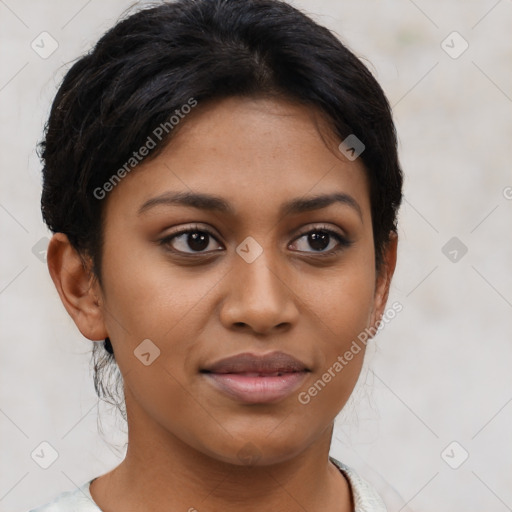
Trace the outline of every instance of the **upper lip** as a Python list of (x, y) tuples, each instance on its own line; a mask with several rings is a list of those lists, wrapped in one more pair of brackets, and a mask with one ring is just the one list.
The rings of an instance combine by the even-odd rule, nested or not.
[(261, 355), (250, 353), (242, 353), (237, 355), (222, 359), (202, 369), (201, 372), (218, 373), (247, 373), (251, 372), (266, 373), (284, 372), (289, 373), (294, 372), (309, 371), (305, 364), (292, 356), (283, 352), (273, 352), (267, 354)]

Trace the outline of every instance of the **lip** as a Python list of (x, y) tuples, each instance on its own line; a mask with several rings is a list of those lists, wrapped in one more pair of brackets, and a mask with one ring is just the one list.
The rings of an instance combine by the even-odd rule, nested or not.
[(303, 382), (310, 370), (303, 362), (283, 352), (274, 352), (263, 355), (244, 353), (223, 359), (200, 371), (217, 390), (238, 401), (245, 403), (272, 403), (282, 400), (294, 392)]
[(309, 371), (306, 364), (290, 355), (283, 352), (273, 352), (261, 355), (250, 353), (243, 353), (222, 359), (201, 370), (202, 372), (206, 372), (219, 374), (232, 373), (263, 373), (292, 372)]

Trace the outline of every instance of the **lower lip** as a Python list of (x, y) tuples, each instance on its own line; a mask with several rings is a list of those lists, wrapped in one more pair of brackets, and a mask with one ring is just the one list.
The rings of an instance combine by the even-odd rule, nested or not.
[(229, 396), (245, 403), (270, 403), (279, 401), (285, 398), (294, 392), (303, 382), (308, 372), (304, 371), (303, 372), (283, 373), (283, 376), (249, 376), (242, 374), (225, 374), (207, 373), (205, 374), (217, 389)]

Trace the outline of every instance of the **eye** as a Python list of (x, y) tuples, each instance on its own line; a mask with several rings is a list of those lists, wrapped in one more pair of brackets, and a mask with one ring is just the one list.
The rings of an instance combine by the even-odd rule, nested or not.
[[(159, 244), (165, 246), (169, 251), (183, 255), (205, 254), (215, 252), (224, 248), (221, 246), (216, 249), (211, 247), (212, 241), (217, 241), (216, 237), (209, 229), (195, 225), (177, 231), (168, 235), (159, 241)], [(353, 242), (349, 240), (339, 233), (324, 226), (318, 226), (311, 230), (303, 233), (290, 245), (299, 245), (298, 250), (304, 252), (315, 253), (319, 256), (328, 256), (333, 255), (350, 246)], [(307, 250), (308, 246), (314, 250)], [(324, 250), (331, 246), (330, 250)]]
[(182, 229), (167, 236), (159, 241), (159, 245), (169, 246), (170, 251), (183, 254), (188, 254), (213, 252), (219, 249), (217, 249), (206, 251), (211, 245), (212, 240), (216, 240), (215, 235), (207, 229), (196, 226), (193, 226), (186, 229)]
[[(312, 253), (317, 253), (321, 256), (327, 256), (335, 254), (344, 249), (350, 246), (353, 242), (349, 240), (339, 233), (323, 226), (318, 226), (313, 229), (302, 234), (294, 241), (294, 245), (303, 238), (305, 240), (297, 245), (304, 247), (301, 250)], [(307, 246), (311, 247), (314, 251), (308, 251)], [(324, 250), (331, 246), (330, 250), (326, 251)], [(335, 248), (331, 248), (333, 244)], [(337, 245), (333, 242), (338, 242)]]

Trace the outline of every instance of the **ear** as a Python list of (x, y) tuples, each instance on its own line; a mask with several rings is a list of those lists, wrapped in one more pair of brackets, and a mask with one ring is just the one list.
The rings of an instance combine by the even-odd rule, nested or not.
[(80, 331), (88, 340), (97, 341), (105, 339), (108, 335), (105, 326), (102, 311), (100, 307), (100, 301), (101, 295), (99, 286), (90, 268), (70, 243), (68, 237), (63, 233), (55, 233), (49, 242), (47, 254), (47, 263), (50, 274), (64, 306)]
[(384, 311), (388, 298), (391, 281), (395, 270), (397, 257), (398, 236), (396, 232), (391, 231), (384, 252), (382, 265), (380, 271), (376, 277), (376, 284), (374, 302), (374, 306), (371, 315), (370, 325), (374, 327), (381, 318), (384, 313)]

